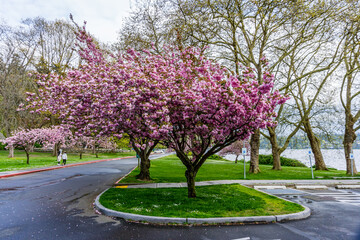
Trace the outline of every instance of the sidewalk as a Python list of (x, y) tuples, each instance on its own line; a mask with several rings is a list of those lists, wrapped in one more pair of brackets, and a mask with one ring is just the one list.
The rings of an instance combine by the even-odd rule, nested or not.
[[(225, 184), (235, 184), (235, 183), (244, 185), (248, 186), (265, 185), (296, 185), (300, 184), (305, 185), (320, 185), (333, 186), (341, 184), (345, 184), (360, 185), (360, 179), (345, 180), (331, 179), (322, 179), (320, 180), (224, 180), (208, 181), (196, 182), (195, 185), (198, 186), (212, 185)], [(160, 183), (138, 184), (123, 184), (114, 184), (117, 186), (121, 186), (129, 188), (162, 188), (183, 187), (187, 187), (187, 183)]]
[(0, 179), (5, 178), (22, 175), (34, 173), (39, 172), (47, 171), (65, 168), (83, 165), (101, 162), (118, 160), (130, 158), (134, 158), (136, 156), (129, 156), (127, 157), (118, 158), (110, 159), (103, 159), (99, 160), (82, 162), (70, 164), (63, 166), (54, 166), (41, 168), (29, 169), (18, 170), (14, 171), (0, 172)]

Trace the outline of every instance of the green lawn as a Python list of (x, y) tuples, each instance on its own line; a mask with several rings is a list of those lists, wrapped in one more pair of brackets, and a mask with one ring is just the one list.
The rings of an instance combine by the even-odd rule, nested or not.
[[(196, 181), (219, 180), (234, 180), (243, 179), (244, 174), (243, 171), (243, 163), (239, 163), (235, 164), (234, 162), (221, 160), (212, 160), (208, 159), (200, 169), (196, 177)], [(152, 179), (152, 182), (158, 182), (162, 183), (171, 182), (186, 182), (185, 173), (185, 167), (175, 155), (169, 156), (153, 160), (151, 160), (150, 175)], [(273, 179), (311, 179), (311, 172), (310, 168), (298, 167), (282, 167), (282, 170), (278, 171), (272, 170), (272, 165), (260, 165), (261, 173), (255, 174), (251, 174), (247, 172), (246, 177), (251, 180), (264, 179), (272, 180)], [(327, 171), (314, 171), (315, 177), (322, 177), (326, 178), (347, 176), (345, 171), (335, 170), (331, 170)], [(121, 183), (136, 183), (141, 181), (136, 180), (135, 177), (140, 171), (136, 168), (129, 176), (122, 180)], [(248, 163), (245, 169), (249, 169)]]
[(126, 189), (116, 188), (112, 188), (105, 192), (100, 198), (100, 203), (107, 208), (119, 211), (144, 215), (168, 217), (193, 218), (228, 217), (261, 216), (287, 214), (301, 211), (305, 209), (298, 204), (289, 202), (237, 184), (225, 185), (202, 186), (196, 187), (197, 196), (194, 200), (187, 197), (187, 188), (160, 188), (154, 189), (146, 188), (142, 189), (138, 188)]
[[(26, 155), (24, 151), (18, 151), (20, 150), (15, 151), (15, 158), (8, 158), (8, 151), (0, 150), (0, 172), (6, 171), (10, 171), (23, 169), (38, 168), (52, 166), (57, 166), (56, 157), (51, 157), (51, 153), (35, 152), (30, 154), (30, 165), (26, 164)], [(128, 156), (135, 156), (135, 152), (125, 152), (123, 153), (99, 153), (99, 158), (97, 158), (92, 154), (83, 154), (82, 159), (79, 158), (79, 154), (68, 153), (68, 157), (67, 164), (95, 160), (116, 158)]]

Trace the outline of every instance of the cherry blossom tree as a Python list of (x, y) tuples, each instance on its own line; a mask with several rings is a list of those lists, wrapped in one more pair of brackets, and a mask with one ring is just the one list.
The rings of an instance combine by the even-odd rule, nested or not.
[(66, 134), (67, 134), (66, 128), (60, 127), (53, 127), (51, 128), (47, 128), (25, 129), (19, 129), (13, 132), (11, 137), (9, 137), (2, 141), (3, 143), (7, 144), (7, 148), (11, 148), (20, 147), (24, 148), (27, 158), (27, 164), (29, 164), (30, 153), (33, 149), (35, 143), (41, 143), (45, 145), (52, 145), (55, 143), (65, 143)]
[[(167, 51), (165, 61), (170, 63), (166, 71), (170, 73), (166, 80), (169, 87), (166, 93), (168, 113), (171, 129), (165, 137), (168, 145), (175, 150), (178, 157), (186, 167), (185, 175), (187, 180), (189, 198), (196, 198), (195, 178), (200, 168), (208, 157), (237, 141), (247, 139), (257, 129), (275, 125), (273, 118), (277, 115), (274, 111), (275, 107), (285, 102), (287, 98), (280, 95), (278, 91), (272, 92), (274, 76), (266, 70), (263, 75), (263, 83), (258, 83), (253, 68), (244, 68), (242, 74), (237, 76), (219, 65), (208, 59), (202, 54), (203, 50), (189, 47), (184, 49), (180, 47)], [(267, 62), (265, 58), (261, 59), (265, 67)]]
[(98, 158), (98, 151), (100, 147), (101, 147), (109, 149), (116, 149), (116, 144), (111, 138), (103, 136), (104, 137), (98, 137), (96, 136), (91, 138), (87, 146), (91, 148), (92, 149), (92, 153), (95, 154), (96, 158)]
[(166, 64), (161, 62), (161, 58), (147, 51), (141, 53), (130, 50), (123, 56), (116, 56), (101, 50), (83, 28), (78, 31), (79, 53), (84, 62), (79, 68), (62, 75), (55, 74), (43, 75), (38, 75), (40, 89), (37, 95), (30, 93), (27, 100), (32, 103), (27, 107), (37, 112), (50, 113), (60, 119), (63, 123), (71, 126), (79, 138), (85, 137), (120, 136), (123, 132), (129, 136), (131, 144), (141, 159), (141, 170), (138, 178), (142, 180), (150, 180), (150, 174), (149, 170), (150, 164), (149, 155), (159, 141), (161, 134), (166, 134), (168, 126), (166, 122), (166, 102), (163, 94), (168, 89), (158, 72), (160, 66)]
[(69, 147), (70, 147), (74, 144), (74, 140), (73, 135), (71, 131), (68, 126), (64, 125), (60, 125), (58, 126), (54, 126), (47, 128), (42, 129), (44, 135), (43, 140), (44, 147), (49, 147), (54, 149), (55, 155), (52, 156), (56, 156), (56, 154), (60, 148)]
[[(204, 49), (175, 47), (166, 47), (163, 56), (147, 50), (137, 52), (131, 49), (121, 57), (100, 50), (83, 29), (77, 34), (82, 45), (80, 55), (86, 63), (77, 70), (70, 71), (64, 76), (54, 75), (40, 76), (40, 86), (39, 95), (30, 96), (30, 107), (40, 112), (49, 112), (55, 115), (65, 123), (75, 127), (77, 136), (88, 136), (92, 134), (100, 136), (127, 133), (135, 150), (141, 158), (141, 170), (139, 179), (150, 180), (150, 162), (148, 158), (152, 150), (159, 141), (174, 149), (177, 155), (187, 169), (185, 173), (188, 185), (188, 197), (196, 197), (195, 188), (195, 176), (208, 157), (236, 141), (248, 138), (256, 129), (274, 125), (275, 107), (285, 102), (286, 98), (281, 96), (277, 91), (272, 93), (273, 83), (273, 75), (265, 70), (261, 84), (257, 81), (253, 69), (244, 67), (242, 75), (236, 76), (221, 66), (206, 58), (202, 53)], [(266, 65), (266, 59), (262, 58), (261, 61)], [(192, 153), (190, 158), (188, 152)]]

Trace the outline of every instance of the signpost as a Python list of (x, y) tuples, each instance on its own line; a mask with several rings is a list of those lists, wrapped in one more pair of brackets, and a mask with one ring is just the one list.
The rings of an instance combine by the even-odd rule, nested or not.
[(308, 151), (310, 163), (311, 172), (312, 176), (312, 179), (314, 179), (313, 169), (311, 157), (312, 153), (311, 149), (308, 150)]
[(244, 179), (246, 179), (246, 173), (245, 158), (247, 150), (245, 147), (245, 143), (244, 141), (244, 145), (242, 149), (242, 153), (244, 161)]
[(139, 157), (138, 153), (136, 153), (136, 157), (138, 161), (138, 169), (140, 169), (140, 155)]
[(353, 177), (353, 169), (354, 159), (354, 155), (352, 151), (350, 154), (351, 166), (351, 171)]

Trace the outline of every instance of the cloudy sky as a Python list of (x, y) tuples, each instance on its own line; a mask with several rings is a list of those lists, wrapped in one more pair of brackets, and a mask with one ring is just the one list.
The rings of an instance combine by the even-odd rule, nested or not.
[(20, 24), (22, 19), (31, 18), (39, 16), (48, 20), (63, 19), (69, 19), (69, 14), (72, 13), (75, 21), (81, 25), (85, 19), (87, 22), (87, 29), (99, 39), (104, 42), (114, 42), (117, 38), (117, 32), (121, 26), (123, 17), (127, 16), (130, 10), (132, 0), (0, 0), (0, 22), (4, 22), (12, 26), (16, 26)]

